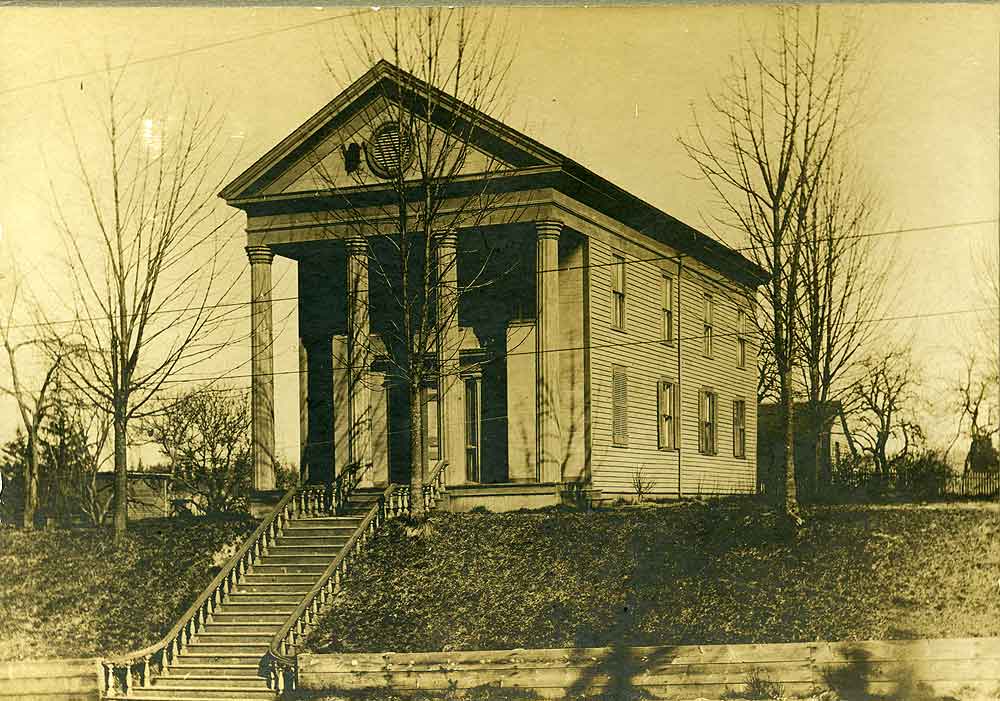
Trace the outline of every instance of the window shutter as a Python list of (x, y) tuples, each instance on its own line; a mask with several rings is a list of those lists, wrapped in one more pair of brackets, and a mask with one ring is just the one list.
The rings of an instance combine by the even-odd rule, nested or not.
[(698, 425), (699, 447), (699, 451), (703, 453), (707, 452), (707, 438), (705, 428), (705, 414), (706, 394), (703, 390), (699, 392), (698, 407)]
[(674, 422), (674, 440), (673, 447), (678, 450), (681, 448), (681, 438), (682, 434), (681, 425), (681, 410), (680, 387), (680, 383), (674, 383), (673, 399), (674, 405), (673, 410)]
[(628, 440), (627, 411), (627, 379), (626, 368), (622, 366), (612, 365), (612, 401), (613, 443), (617, 445), (626, 445)]
[(663, 420), (663, 415), (669, 413), (667, 408), (669, 383), (661, 379), (657, 385), (657, 422), (658, 448), (665, 448), (669, 446), (668, 436), (666, 432)]

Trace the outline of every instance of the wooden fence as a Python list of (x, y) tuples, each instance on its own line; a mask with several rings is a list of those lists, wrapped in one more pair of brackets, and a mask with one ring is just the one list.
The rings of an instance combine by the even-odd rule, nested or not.
[(1000, 495), (1000, 472), (971, 472), (961, 475), (925, 476), (921, 479), (915, 479), (911, 476), (899, 473), (892, 467), (886, 475), (878, 473), (870, 463), (853, 465), (850, 469), (835, 470), (831, 477), (831, 486), (855, 492), (865, 491), (909, 493), (927, 498), (956, 498), (973, 499), (994, 498)]
[(725, 693), (743, 693), (752, 674), (779, 683), (787, 696), (804, 695), (831, 688), (852, 701), (880, 696), (902, 699), (970, 699), (1000, 698), (1000, 638), (705, 646), (628, 647), (428, 653), (304, 654), (299, 655), (299, 688), (333, 693), (390, 688), (400, 693), (459, 691), (486, 685), (531, 690), (544, 699), (587, 694), (609, 699), (645, 698), (670, 699), (721, 698)]
[(98, 701), (100, 697), (99, 684), (101, 668), (99, 659), (51, 659), (30, 661), (0, 662), (0, 700), (17, 699), (24, 701)]

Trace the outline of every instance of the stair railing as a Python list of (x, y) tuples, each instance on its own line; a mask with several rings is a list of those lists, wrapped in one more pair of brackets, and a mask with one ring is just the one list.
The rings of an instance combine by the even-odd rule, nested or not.
[(345, 469), (343, 480), (339, 477), (333, 485), (309, 484), (293, 487), (281, 498), (271, 512), (228, 560), (217, 575), (167, 633), (157, 642), (143, 649), (101, 661), (102, 671), (100, 680), (101, 698), (118, 698), (129, 695), (137, 688), (150, 685), (152, 674), (168, 675), (170, 668), (198, 632), (202, 630), (248, 570), (273, 544), (289, 521), (297, 517), (317, 515), (338, 511), (356, 485), (363, 470), (354, 467)]
[[(262, 664), (268, 678), (270, 688), (281, 693), (295, 688), (297, 678), (296, 657), (299, 646), (309, 633), (322, 611), (341, 589), (343, 581), (357, 557), (386, 521), (411, 512), (411, 495), (407, 485), (390, 484), (379, 497), (335, 559), (331, 562), (313, 587), (272, 638)], [(448, 461), (439, 460), (424, 485), (422, 498), (426, 509), (433, 507), (444, 488), (444, 470)]]
[(406, 485), (390, 484), (379, 497), (335, 559), (328, 566), (316, 583), (272, 638), (268, 650), (262, 663), (269, 681), (269, 687), (279, 693), (296, 688), (296, 656), (298, 649), (314, 625), (324, 607), (336, 596), (355, 560), (386, 521), (410, 512), (410, 493)]
[(447, 465), (447, 460), (442, 459), (437, 462), (425, 482), (423, 488), (423, 494), (425, 511), (431, 510), (435, 505), (445, 488), (445, 469)]

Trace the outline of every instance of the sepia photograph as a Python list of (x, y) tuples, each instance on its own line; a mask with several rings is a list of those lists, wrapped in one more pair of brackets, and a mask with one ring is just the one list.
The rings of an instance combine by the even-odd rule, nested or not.
[(281, 4), (4, 3), (0, 18), (0, 701), (647, 701), (1000, 701), (1000, 6), (994, 3), (740, 4)]

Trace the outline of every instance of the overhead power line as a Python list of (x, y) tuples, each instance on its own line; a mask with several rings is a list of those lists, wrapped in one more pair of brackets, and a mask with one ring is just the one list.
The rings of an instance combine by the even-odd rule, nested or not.
[[(836, 238), (864, 238), (923, 232), (951, 228), (974, 226), (1000, 222), (1000, 219), (993, 218), (935, 225), (887, 230), (847, 236)], [(627, 265), (666, 260), (676, 260), (685, 256), (673, 255), (665, 255), (643, 258), (628, 259), (618, 262), (593, 263), (534, 271), (531, 274), (605, 267), (623, 264)], [(99, 321), (106, 317), (82, 317), (76, 318), (18, 324), (10, 325), (10, 329), (41, 327), (75, 323), (83, 321)], [(246, 301), (158, 310), (152, 314), (165, 314), (225, 307), (250, 306), (254, 302)], [(270, 302), (298, 301), (298, 295), (285, 297), (271, 297)], [(752, 250), (752, 247), (744, 247), (730, 250), (741, 251)], [(244, 274), (249, 264), (246, 264), (240, 274)], [(823, 237), (818, 240), (827, 240), (833, 237)], [(278, 287), (276, 282), (271, 289)], [(359, 292), (366, 292), (369, 290), (359, 290)]]
[(67, 74), (30, 83), (23, 84), (0, 90), (0, 95), (4, 95), (70, 80), (76, 80), (94, 75), (127, 68), (131, 66), (146, 64), (179, 57), (189, 54), (208, 50), (276, 34), (293, 31), (325, 23), (358, 16), (368, 10), (349, 12), (308, 22), (271, 30), (267, 30), (175, 51), (125, 62), (104, 68)]
[[(589, 344), (577, 346), (556, 348), (543, 351), (534, 350), (514, 351), (503, 354), (503, 357), (526, 355), (538, 355), (545, 353), (571, 352), (585, 350), (633, 347), (649, 345), (664, 345), (669, 346), (674, 343), (682, 343), (686, 341), (700, 341), (704, 339), (704, 333), (688, 336), (676, 337), (671, 342), (660, 338), (599, 344)], [(871, 324), (890, 321), (909, 320), (923, 318), (933, 318), (991, 311), (996, 311), (999, 307), (984, 307), (967, 309), (889, 316), (861, 320), (857, 323)], [(251, 360), (246, 360), (222, 375), (190, 376), (182, 378), (169, 378), (166, 383), (188, 383), (202, 381), (213, 381), (247, 378), (252, 378), (253, 374), (233, 375), (227, 374), (233, 370), (246, 365)], [(713, 333), (712, 339), (739, 337), (749, 338), (761, 336), (760, 331), (735, 332)], [(303, 370), (289, 370), (267, 373), (261, 376), (297, 375), (303, 374)], [(347, 370), (349, 366), (331, 366), (330, 370)]]

